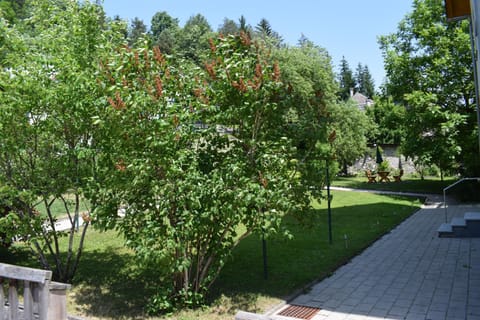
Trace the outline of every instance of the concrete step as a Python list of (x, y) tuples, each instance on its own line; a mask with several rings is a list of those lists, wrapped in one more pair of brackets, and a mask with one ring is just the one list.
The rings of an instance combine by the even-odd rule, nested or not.
[(454, 236), (453, 229), (450, 223), (442, 223), (442, 224), (438, 229), (438, 236), (441, 237), (452, 237)]
[(450, 224), (454, 228), (458, 227), (459, 228), (463, 228), (467, 226), (466, 220), (462, 217), (453, 217)]
[(470, 237), (480, 237), (480, 212), (466, 212), (464, 216), (467, 225), (468, 235)]
[(480, 237), (480, 212), (466, 212), (463, 217), (453, 217), (450, 223), (444, 223), (439, 227), (438, 232), (439, 237), (456, 237), (460, 238), (469, 237)]
[(470, 221), (480, 221), (480, 212), (466, 212), (464, 216), (464, 219)]
[(466, 221), (463, 217), (453, 217), (451, 223), (453, 231), (454, 237), (462, 238), (465, 237), (469, 237), (469, 234)]

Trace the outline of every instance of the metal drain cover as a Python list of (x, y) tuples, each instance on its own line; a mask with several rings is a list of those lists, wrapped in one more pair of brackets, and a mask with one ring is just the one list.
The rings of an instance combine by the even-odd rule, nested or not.
[(300, 319), (310, 320), (322, 309), (318, 308), (310, 307), (294, 305), (290, 305), (277, 314), (277, 315), (282, 316), (295, 318)]

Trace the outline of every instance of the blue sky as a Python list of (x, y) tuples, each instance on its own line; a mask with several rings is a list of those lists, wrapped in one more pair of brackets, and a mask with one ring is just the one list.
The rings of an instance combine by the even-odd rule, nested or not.
[(243, 0), (239, 1), (215, 0), (104, 0), (104, 7), (107, 15), (111, 17), (117, 15), (130, 21), (135, 17), (141, 18), (146, 24), (150, 25), (151, 18), (156, 12), (165, 11), (175, 18), (179, 19), (181, 27), (192, 16), (199, 13), (205, 16), (215, 31), (222, 23), (225, 17), (237, 21), (240, 16), (244, 15), (248, 24), (255, 26), (262, 18), (266, 18), (270, 23), (273, 29), (279, 33), (288, 44), (295, 45), (302, 33), (316, 44), (323, 47), (330, 53), (335, 71), (338, 71), (339, 60), (344, 56), (354, 72), (358, 62), (368, 66), (377, 87), (383, 82), (384, 76), (383, 60), (377, 40), (378, 35), (385, 35), (396, 31), (398, 24), (412, 8), (412, 0), (259, 0)]

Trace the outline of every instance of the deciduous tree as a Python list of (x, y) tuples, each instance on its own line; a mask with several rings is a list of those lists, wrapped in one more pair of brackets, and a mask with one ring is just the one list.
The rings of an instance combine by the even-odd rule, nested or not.
[[(397, 33), (379, 38), (384, 57), (387, 76), (386, 91), (393, 96), (394, 101), (406, 105), (407, 119), (421, 121), (425, 128), (422, 135), (416, 130), (411, 139), (405, 140), (404, 149), (413, 151), (411, 156), (417, 156), (428, 164), (442, 161), (444, 171), (446, 165), (455, 163), (465, 168), (468, 173), (478, 175), (480, 171), (475, 106), (473, 75), (468, 20), (447, 24), (443, 2), (439, 0), (414, 0), (413, 10), (400, 22)], [(450, 136), (443, 146), (429, 142), (432, 127), (437, 134), (446, 128), (450, 131)], [(445, 161), (445, 155), (441, 156), (437, 153), (439, 147), (449, 151), (454, 161)], [(423, 109), (429, 108), (431, 112), (412, 113), (417, 111), (421, 104)], [(435, 156), (423, 156), (426, 152)], [(440, 134), (437, 138), (442, 139)]]
[[(244, 238), (253, 233), (268, 234), (278, 232), (284, 215), (302, 210), (310, 205), (310, 195), (320, 196), (323, 180), (314, 179), (317, 167), (312, 162), (321, 155), (315, 150), (324, 138), (323, 118), (326, 114), (324, 98), (329, 95), (315, 84), (304, 99), (309, 105), (302, 105), (288, 93), (298, 90), (293, 80), (289, 89), (280, 66), (262, 45), (252, 41), (246, 33), (210, 41), (210, 53), (203, 70), (172, 61), (157, 49), (121, 50), (104, 69), (101, 86), (108, 97), (96, 116), (98, 163), (99, 172), (94, 183), (93, 202), (99, 205), (95, 217), (97, 223), (106, 227), (116, 225), (124, 233), (128, 244), (146, 261), (158, 264), (165, 273), (158, 282), (161, 289), (150, 305), (151, 312), (177, 305), (198, 303), (215, 279), (234, 247)], [(120, 206), (125, 209), (125, 218), (118, 219), (117, 210)]]
[(329, 123), (330, 131), (336, 131), (336, 138), (333, 144), (336, 158), (342, 169), (342, 174), (347, 174), (348, 165), (352, 165), (357, 160), (363, 157), (367, 151), (367, 145), (369, 136), (376, 128), (375, 123), (362, 111), (358, 107), (356, 103), (351, 100), (346, 102), (340, 102), (331, 106), (329, 109), (330, 114)]
[(209, 39), (214, 35), (210, 25), (205, 17), (200, 13), (189, 18), (182, 29), (179, 38), (179, 53), (184, 57), (192, 61), (198, 65), (202, 64), (203, 57), (209, 49)]
[[(0, 21), (0, 28), (8, 42), (8, 49), (4, 62), (9, 67), (0, 69), (0, 81), (4, 83), (4, 90), (0, 94), (0, 181), (17, 192), (28, 191), (30, 197), (24, 199), (21, 206), (15, 206), (8, 214), (19, 226), (19, 234), (27, 243), (44, 268), (53, 270), (55, 281), (72, 282), (82, 253), (83, 242), (89, 223), (88, 213), (85, 213), (85, 223), (78, 242), (74, 241), (76, 230), (75, 223), (81, 214), (80, 205), (86, 180), (92, 176), (94, 165), (92, 147), (92, 124), (91, 117), (95, 109), (97, 56), (107, 39), (122, 38), (122, 34), (103, 25), (103, 14), (101, 7), (87, 2), (80, 4), (74, 1), (60, 1), (36, 0), (31, 3), (29, 18), (20, 23), (8, 26)], [(68, 226), (68, 231), (56, 230), (57, 213), (52, 210), (53, 203), (63, 203)], [(67, 250), (63, 250), (59, 243), (59, 237), (68, 236)], [(36, 210), (41, 206), (43, 214)]]

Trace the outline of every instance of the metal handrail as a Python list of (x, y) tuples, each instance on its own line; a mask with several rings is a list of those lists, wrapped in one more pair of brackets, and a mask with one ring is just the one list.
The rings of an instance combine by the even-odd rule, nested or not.
[(447, 208), (446, 195), (446, 191), (465, 181), (472, 181), (476, 180), (476, 181), (480, 182), (480, 177), (476, 177), (474, 178), (463, 178), (452, 184), (443, 189), (444, 206), (445, 218), (445, 223), (448, 223)]

